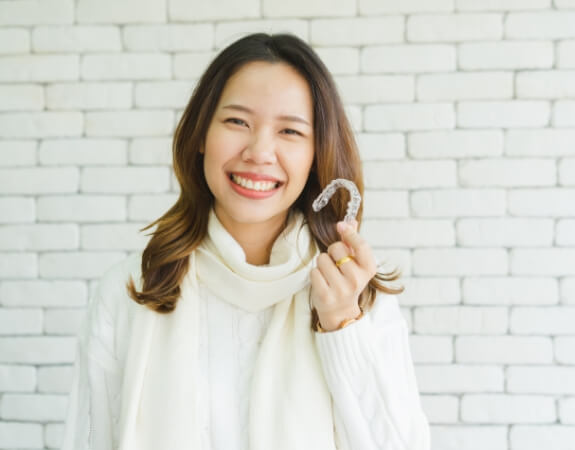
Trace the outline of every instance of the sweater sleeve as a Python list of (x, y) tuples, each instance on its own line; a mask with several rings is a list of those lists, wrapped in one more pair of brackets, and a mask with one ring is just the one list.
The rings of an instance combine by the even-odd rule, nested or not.
[(114, 329), (110, 314), (106, 309), (98, 292), (91, 299), (78, 332), (76, 350), (71, 389), (69, 394), (63, 442), (60, 450), (109, 450), (115, 447), (115, 427), (119, 413), (118, 408), (120, 373), (113, 349)]
[(333, 397), (335, 426), (340, 448), (348, 450), (430, 450), (429, 424), (422, 408), (410, 350), (407, 324), (400, 311), (396, 296), (379, 293), (373, 308), (360, 320), (340, 330), (326, 333), (316, 333), (316, 342), (327, 383)]

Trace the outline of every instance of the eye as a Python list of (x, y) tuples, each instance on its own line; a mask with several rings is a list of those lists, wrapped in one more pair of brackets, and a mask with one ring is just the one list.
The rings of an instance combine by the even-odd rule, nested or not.
[(292, 129), (286, 129), (282, 131), (284, 131), (289, 132), (286, 134), (298, 135), (303, 136), (303, 134), (296, 130)]
[(225, 120), (225, 122), (229, 122), (234, 123), (239, 125), (246, 124), (246, 122), (241, 119), (237, 118), (229, 118)]

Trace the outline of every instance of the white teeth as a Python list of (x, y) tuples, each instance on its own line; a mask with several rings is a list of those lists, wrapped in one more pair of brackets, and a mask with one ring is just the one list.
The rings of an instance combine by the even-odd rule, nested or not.
[(235, 174), (232, 174), (232, 180), (236, 183), (247, 189), (258, 191), (268, 191), (276, 188), (279, 183), (268, 181), (257, 181), (255, 182), (249, 179), (243, 178)]

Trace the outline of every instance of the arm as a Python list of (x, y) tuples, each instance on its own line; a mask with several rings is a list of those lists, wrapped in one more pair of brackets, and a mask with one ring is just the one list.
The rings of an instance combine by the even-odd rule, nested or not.
[(89, 304), (77, 336), (76, 358), (74, 363), (72, 383), (68, 403), (63, 442), (60, 450), (109, 450), (113, 448), (115, 427), (117, 421), (119, 384), (121, 379), (113, 349), (114, 330), (111, 316), (106, 309), (98, 291)]
[(316, 333), (316, 342), (327, 383), (334, 399), (336, 430), (342, 442), (342, 447), (351, 450), (430, 450), (429, 424), (421, 406), (409, 344), (407, 324), (401, 314), (396, 297), (392, 295), (378, 294), (373, 308), (360, 320), (340, 330), (327, 333)]

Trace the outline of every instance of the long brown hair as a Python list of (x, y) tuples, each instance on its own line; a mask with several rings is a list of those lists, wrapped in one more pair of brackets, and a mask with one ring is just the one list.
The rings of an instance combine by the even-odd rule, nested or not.
[[(141, 230), (157, 227), (143, 252), (141, 261), (142, 291), (137, 291), (131, 278), (127, 285), (130, 297), (136, 301), (159, 313), (168, 313), (174, 310), (180, 294), (180, 284), (188, 269), (189, 256), (206, 236), (209, 213), (214, 201), (205, 179), (203, 168), (203, 155), (200, 151), (204, 144), (207, 131), (227, 80), (245, 64), (255, 61), (274, 63), (287, 63), (298, 71), (308, 82), (311, 90), (313, 105), (314, 137), (314, 161), (305, 187), (292, 207), (301, 211), (320, 250), (325, 252), (329, 245), (340, 239), (334, 224), (345, 215), (349, 193), (339, 189), (319, 214), (312, 210), (312, 202), (326, 185), (335, 178), (344, 178), (354, 181), (362, 195), (364, 188), (360, 157), (351, 126), (347, 118), (335, 84), (329, 71), (310, 46), (294, 35), (255, 33), (239, 39), (221, 51), (209, 65), (196, 86), (175, 131), (172, 148), (174, 171), (180, 186), (180, 195), (174, 205), (162, 216)], [(365, 310), (371, 308), (377, 291), (395, 294), (404, 291), (403, 285), (398, 288), (386, 287), (383, 282), (396, 280), (402, 272), (396, 269), (389, 273), (377, 273), (361, 295), (360, 306)], [(318, 318), (314, 309), (311, 327), (315, 326)], [(362, 211), (361, 207), (356, 220), (361, 223)]]

